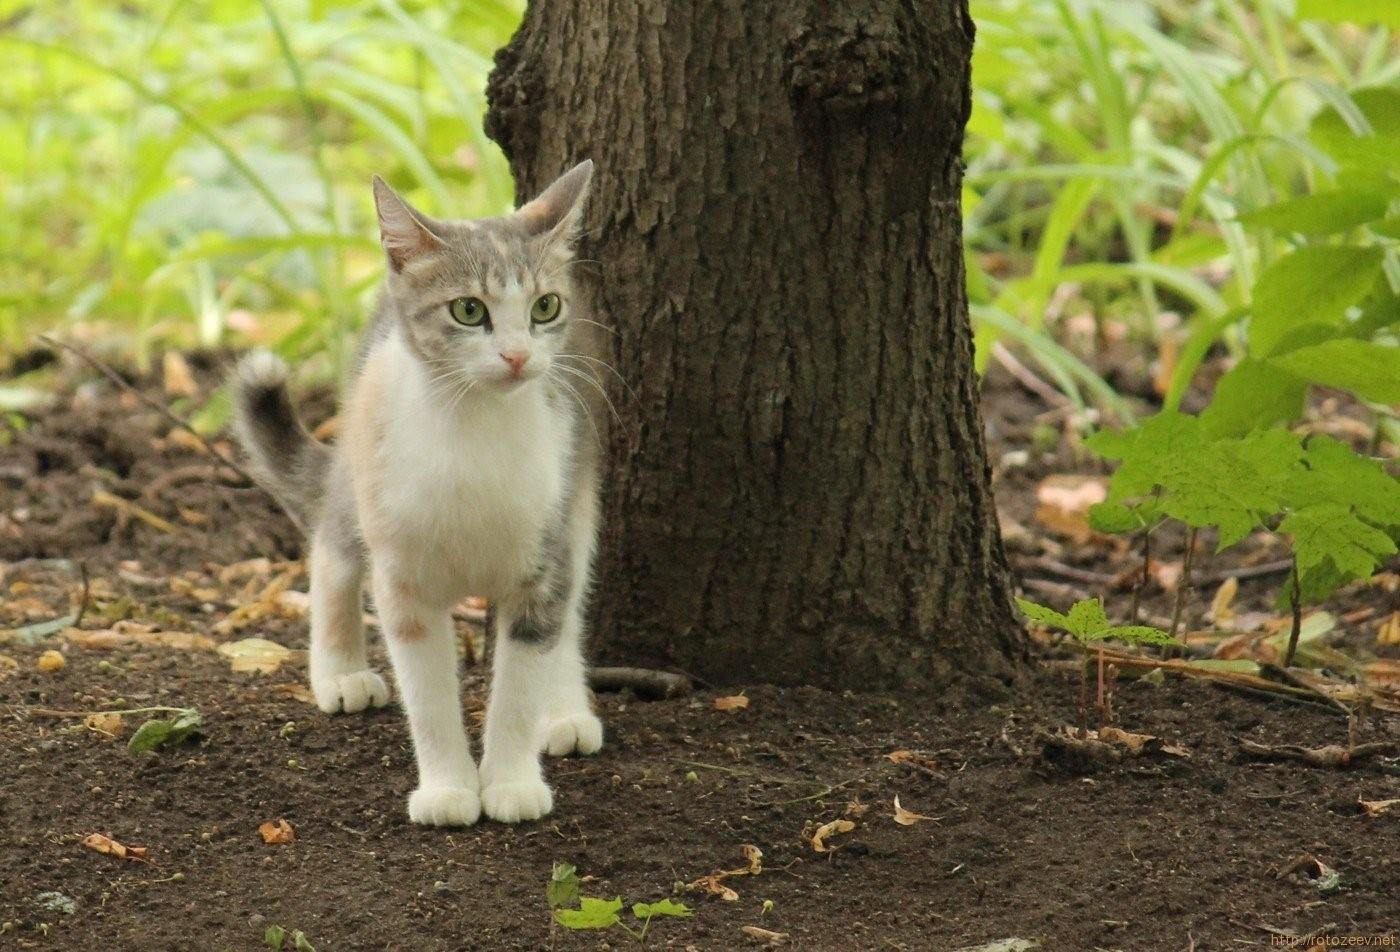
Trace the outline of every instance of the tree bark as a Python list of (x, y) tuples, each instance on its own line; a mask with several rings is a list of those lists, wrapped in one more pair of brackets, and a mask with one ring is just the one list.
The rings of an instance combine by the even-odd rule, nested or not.
[(593, 288), (598, 320), (615, 327), (610, 359), (633, 392), (604, 375), (619, 417), (610, 431), (594, 628), (599, 655), (619, 663), (674, 667), (714, 683), (761, 681), (872, 689), (936, 690), (1009, 678), (1024, 650), (998, 533), (976, 395), (961, 246), (961, 142), (970, 103), (969, 64), (974, 29), (963, 0), (601, 0), (558, 4), (535, 1), (491, 74), (487, 131), (505, 149), (521, 194), (532, 194), (575, 161), (590, 156), (597, 164), (582, 255), (600, 262)]

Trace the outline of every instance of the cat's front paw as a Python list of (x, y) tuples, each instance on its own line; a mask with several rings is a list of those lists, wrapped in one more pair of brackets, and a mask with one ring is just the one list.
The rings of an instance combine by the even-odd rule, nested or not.
[(384, 680), (377, 672), (366, 669), (347, 673), (312, 675), (312, 690), (318, 707), (325, 713), (356, 713), (371, 707), (381, 707), (388, 703), (392, 693)]
[(482, 800), (476, 789), (467, 787), (420, 787), (411, 794), (408, 801), (409, 816), (412, 822), (432, 826), (468, 826), (477, 823), (482, 811)]
[(583, 711), (555, 719), (546, 724), (544, 731), (544, 750), (552, 756), (563, 756), (576, 752), (583, 755), (595, 754), (601, 747), (603, 740), (603, 728), (600, 719), (589, 711)]
[(538, 819), (550, 813), (553, 807), (552, 792), (540, 777), (522, 780), (513, 780), (486, 784), (482, 787), (481, 796), (482, 805), (487, 816), (499, 822), (514, 823)]

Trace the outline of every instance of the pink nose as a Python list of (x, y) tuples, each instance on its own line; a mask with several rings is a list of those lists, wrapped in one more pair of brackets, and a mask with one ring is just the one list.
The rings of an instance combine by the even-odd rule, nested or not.
[(524, 365), (528, 362), (530, 356), (528, 352), (520, 351), (508, 351), (499, 353), (501, 358), (511, 369), (512, 375), (516, 376), (520, 376)]

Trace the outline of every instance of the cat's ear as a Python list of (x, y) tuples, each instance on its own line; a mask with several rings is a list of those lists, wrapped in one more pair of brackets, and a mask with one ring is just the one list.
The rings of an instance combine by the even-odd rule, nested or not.
[(548, 235), (568, 240), (573, 238), (578, 227), (593, 171), (593, 161), (586, 159), (558, 178), (537, 197), (520, 208), (515, 214), (526, 232), (532, 236)]
[(442, 250), (444, 244), (427, 226), (426, 219), (399, 196), (377, 174), (372, 181), (382, 245), (395, 272), (400, 272), (413, 260), (422, 255)]

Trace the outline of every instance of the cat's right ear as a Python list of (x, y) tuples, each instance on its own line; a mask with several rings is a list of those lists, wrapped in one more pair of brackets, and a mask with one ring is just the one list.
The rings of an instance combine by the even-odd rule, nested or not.
[(393, 270), (400, 273), (416, 257), (442, 250), (443, 242), (429, 230), (422, 215), (401, 198), (383, 179), (376, 175), (373, 180), (373, 189), (379, 225), (381, 242)]

